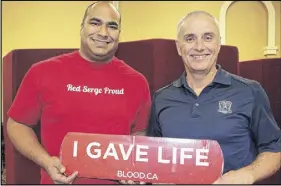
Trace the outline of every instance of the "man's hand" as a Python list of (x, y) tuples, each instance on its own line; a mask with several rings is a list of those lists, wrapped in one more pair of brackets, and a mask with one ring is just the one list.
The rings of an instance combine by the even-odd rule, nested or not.
[(51, 157), (50, 161), (47, 164), (45, 168), (47, 172), (51, 178), (54, 182), (56, 184), (72, 184), (74, 180), (78, 174), (78, 172), (77, 171), (70, 175), (71, 176), (66, 176), (65, 172), (66, 170), (66, 169), (61, 163), (59, 159), (60, 158), (55, 157)]
[(226, 173), (221, 177), (212, 184), (253, 184), (255, 181), (251, 172), (241, 169), (240, 170), (232, 171), (230, 171)]
[(118, 181), (122, 184), (147, 184), (144, 182), (138, 182), (130, 180), (120, 180), (122, 181)]

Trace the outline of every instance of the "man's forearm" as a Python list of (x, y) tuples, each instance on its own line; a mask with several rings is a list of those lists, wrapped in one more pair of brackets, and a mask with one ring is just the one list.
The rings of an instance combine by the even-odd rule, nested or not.
[(254, 180), (252, 181), (256, 182), (264, 179), (271, 176), (272, 175), (280, 168), (281, 162), (281, 153), (279, 152), (273, 153), (275, 152), (264, 152), (260, 154), (259, 154), (255, 161), (251, 164), (250, 165), (243, 168), (241, 169), (243, 169), (250, 172), (253, 177)]
[(50, 157), (46, 151), (39, 142), (37, 137), (35, 133), (32, 128), (16, 122), (11, 119), (9, 119), (7, 125), (7, 129), (8, 135), (12, 143), (18, 151), (28, 158), (33, 161), (40, 166), (44, 168), (45, 168), (47, 163), (50, 159)]

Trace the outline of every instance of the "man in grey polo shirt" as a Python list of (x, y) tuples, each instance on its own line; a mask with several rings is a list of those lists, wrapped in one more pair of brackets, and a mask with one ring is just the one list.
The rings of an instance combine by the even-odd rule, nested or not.
[(280, 168), (281, 160), (281, 132), (272, 114), (268, 98), (264, 90), (258, 82), (240, 77), (232, 74), (222, 69), (220, 65), (216, 64), (217, 58), (221, 47), (218, 23), (214, 17), (207, 13), (202, 11), (196, 11), (189, 14), (182, 19), (178, 26), (178, 33), (176, 42), (178, 53), (182, 58), (185, 67), (185, 71), (181, 77), (169, 85), (157, 91), (154, 96), (151, 112), (151, 117), (149, 122), (147, 136), (163, 137), (217, 140), (222, 148), (224, 159), (224, 175), (214, 183), (219, 184), (251, 184), (268, 177), (273, 174)]

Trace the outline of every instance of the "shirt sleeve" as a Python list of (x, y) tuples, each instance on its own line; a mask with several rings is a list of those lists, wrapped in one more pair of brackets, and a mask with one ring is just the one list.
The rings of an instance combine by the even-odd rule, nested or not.
[(138, 132), (142, 132), (146, 130), (149, 116), (149, 114), (151, 106), (151, 96), (150, 92), (149, 85), (146, 79), (143, 77), (145, 81), (144, 82), (144, 91), (139, 108), (138, 109), (136, 117), (134, 123), (132, 124), (131, 131), (132, 134)]
[(255, 99), (253, 108), (251, 125), (250, 126), (254, 136), (254, 140), (259, 153), (266, 152), (281, 152), (281, 131), (277, 124), (276, 120), (275, 120), (271, 109), (270, 104), (268, 97), (266, 93), (260, 84), (256, 82), (254, 86), (254, 93)]
[(150, 115), (147, 131), (147, 136), (154, 137), (162, 137), (162, 133), (160, 125), (158, 118), (158, 114), (156, 110), (156, 93), (155, 93), (153, 98), (152, 103)]
[(35, 71), (34, 64), (27, 72), (24, 77), (19, 88), (11, 106), (8, 112), (8, 116), (17, 122), (23, 124), (33, 126), (31, 125), (36, 125), (40, 118), (42, 106), (39, 97), (39, 93), (38, 89), (39, 77), (36, 76)]

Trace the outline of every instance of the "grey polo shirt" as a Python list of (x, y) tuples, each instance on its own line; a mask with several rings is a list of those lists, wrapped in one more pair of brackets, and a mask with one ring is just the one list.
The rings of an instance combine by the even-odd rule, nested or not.
[(272, 114), (270, 106), (269, 100), (264, 90), (258, 82), (240, 77), (221, 69), (220, 65), (216, 65), (218, 70), (212, 83), (205, 88), (198, 97), (186, 82), (186, 72), (180, 78), (169, 85), (155, 92), (152, 104), (151, 115), (148, 127), (147, 136), (162, 137), (217, 140), (222, 149), (224, 157), (224, 173), (229, 171), (238, 169), (248, 165), (253, 162), (258, 154), (266, 151), (273, 152), (281, 152), (281, 132)]

